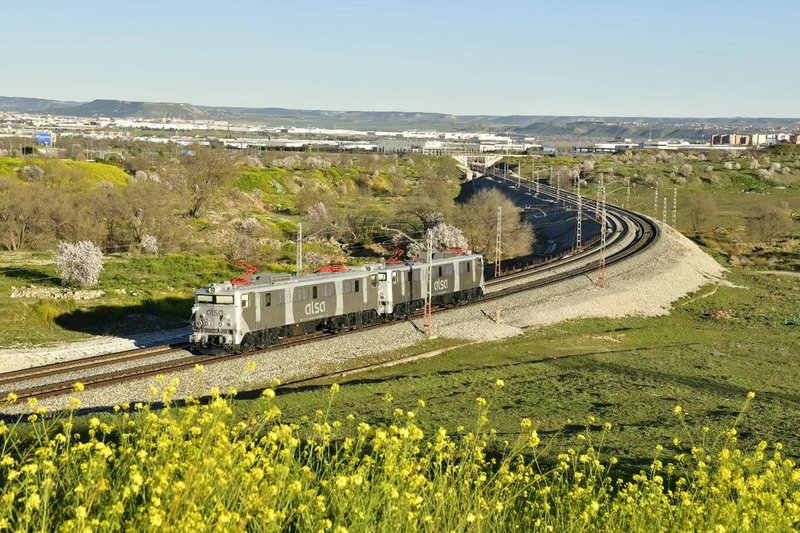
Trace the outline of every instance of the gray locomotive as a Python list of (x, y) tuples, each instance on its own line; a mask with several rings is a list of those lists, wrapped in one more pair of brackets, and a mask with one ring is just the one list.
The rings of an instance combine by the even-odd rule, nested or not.
[[(244, 284), (218, 283), (196, 291), (192, 317), (193, 332), (189, 339), (192, 347), (199, 351), (218, 351), (241, 352), (276, 344), (280, 339), (317, 331), (341, 331), (382, 321), (408, 318), (414, 311), (423, 307), (428, 291), (427, 264), (423, 262), (405, 262), (394, 264), (379, 264), (301, 276), (282, 274), (256, 274)], [(437, 306), (449, 306), (464, 303), (481, 297), (484, 293), (483, 258), (479, 254), (433, 253), (431, 284), (431, 302)]]

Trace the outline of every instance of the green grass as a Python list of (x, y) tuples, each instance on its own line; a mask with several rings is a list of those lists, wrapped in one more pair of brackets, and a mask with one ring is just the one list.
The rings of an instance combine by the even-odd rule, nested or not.
[(105, 296), (91, 300), (44, 300), (32, 298), (10, 299), (9, 294), (12, 286), (60, 287), (60, 283), (49, 253), (10, 253), (0, 254), (0, 320), (5, 326), (0, 329), (0, 347), (48, 344), (83, 339), (89, 334), (109, 334), (122, 335), (142, 331), (162, 329), (184, 325), (188, 319), (193, 297), (193, 290), (213, 282), (234, 278), (243, 270), (219, 257), (191, 255), (171, 255), (159, 257), (137, 256), (113, 256), (106, 259), (98, 288), (105, 291)]
[(17, 176), (19, 171), (26, 165), (35, 165), (45, 170), (44, 180), (54, 185), (74, 187), (73, 186), (83, 184), (90, 186), (96, 186), (102, 183), (110, 183), (116, 185), (125, 185), (128, 181), (128, 175), (118, 167), (104, 163), (54, 159), (0, 157), (0, 175)]
[[(742, 399), (753, 389), (758, 397), (741, 428), (744, 441), (783, 441), (798, 453), (800, 442), (794, 421), (800, 416), (800, 398), (794, 385), (800, 378), (800, 328), (783, 324), (784, 319), (800, 311), (800, 279), (783, 276), (766, 276), (735, 270), (730, 279), (747, 288), (707, 287), (680, 302), (669, 316), (650, 318), (598, 319), (576, 321), (530, 331), (519, 337), (452, 350), (438, 357), (340, 379), (341, 393), (334, 406), (333, 417), (359, 412), (372, 421), (389, 421), (393, 407), (411, 408), (419, 398), (427, 401), (426, 430), (442, 426), (451, 429), (468, 424), (475, 416), (474, 398), (479, 395), (489, 395), (494, 424), (502, 434), (516, 434), (520, 418), (531, 417), (544, 437), (551, 439), (556, 450), (569, 445), (591, 415), (597, 418), (596, 430), (607, 420), (616, 426), (606, 439), (608, 450), (632, 465), (641, 465), (651, 459), (654, 442), (668, 443), (681, 429), (671, 411), (676, 404), (682, 405), (693, 428), (706, 425), (716, 430), (732, 423)], [(319, 386), (286, 387), (280, 402), (288, 418), (297, 418), (326, 403), (327, 389), (324, 383)], [(715, 310), (728, 312), (731, 319), (711, 318)], [(395, 405), (387, 406), (382, 400), (387, 393), (395, 397)], [(491, 389), (498, 378), (507, 384), (501, 391)], [(247, 410), (246, 401), (238, 407)]]

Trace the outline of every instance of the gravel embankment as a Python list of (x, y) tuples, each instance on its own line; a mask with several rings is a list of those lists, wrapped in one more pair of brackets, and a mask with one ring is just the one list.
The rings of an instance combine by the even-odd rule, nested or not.
[(9, 349), (0, 350), (0, 373), (25, 368), (109, 353), (119, 352), (138, 348), (154, 346), (176, 342), (187, 341), (192, 329), (188, 327), (141, 334), (136, 334), (126, 337), (101, 336), (81, 341), (48, 347)]
[[(595, 286), (596, 275), (572, 279), (549, 287), (521, 293), (478, 305), (455, 309), (434, 315), (435, 332), (438, 336), (473, 341), (486, 341), (518, 335), (526, 328), (542, 326), (567, 320), (592, 317), (652, 316), (666, 314), (674, 301), (710, 282), (721, 282), (725, 269), (682, 235), (669, 228), (664, 228), (661, 238), (649, 249), (632, 258), (608, 267), (605, 289)], [(407, 321), (384, 328), (331, 338), (310, 344), (244, 358), (207, 365), (204, 372), (185, 371), (174, 374), (181, 380), (177, 396), (203, 396), (213, 386), (243, 390), (257, 388), (278, 379), (285, 381), (338, 369), (346, 362), (372, 355), (407, 347), (424, 339), (417, 325)], [(150, 400), (148, 389), (154, 380), (146, 379), (96, 390), (85, 390), (80, 396), (84, 406), (100, 406), (118, 403)], [(64, 398), (42, 401), (49, 409), (65, 406)], [(248, 362), (253, 362), (254, 368), (248, 370)], [(499, 312), (500, 322), (494, 322)]]

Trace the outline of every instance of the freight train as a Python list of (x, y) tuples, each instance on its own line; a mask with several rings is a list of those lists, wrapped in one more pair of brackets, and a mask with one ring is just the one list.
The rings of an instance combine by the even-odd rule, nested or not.
[[(276, 344), (282, 339), (318, 331), (336, 332), (384, 321), (408, 319), (416, 310), (423, 308), (428, 292), (428, 266), (426, 262), (409, 262), (384, 263), (351, 268), (329, 268), (314, 274), (299, 276), (284, 274), (256, 274), (249, 278), (214, 284), (196, 291), (191, 321), (193, 329), (190, 340), (193, 350), (200, 352), (243, 352)], [(431, 301), (434, 306), (454, 306), (480, 298), (484, 293), (484, 271), (482, 255), (447, 252), (434, 252), (431, 264)]]

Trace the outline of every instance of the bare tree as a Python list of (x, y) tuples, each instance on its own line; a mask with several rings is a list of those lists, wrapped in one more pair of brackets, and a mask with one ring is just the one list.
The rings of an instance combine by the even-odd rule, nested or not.
[(226, 152), (224, 148), (195, 147), (189, 155), (182, 157), (181, 166), (179, 171), (180, 181), (186, 193), (189, 204), (186, 214), (191, 217), (199, 217), (202, 211), (215, 196), (221, 186), (235, 175), (236, 168), (231, 158)]
[(444, 218), (449, 218), (454, 212), (455, 207), (454, 198), (454, 191), (449, 189), (446, 180), (431, 173), (427, 173), (421, 176), (416, 189), (411, 196), (409, 203), (412, 212), (425, 231), (441, 220), (435, 218), (431, 218), (433, 214), (437, 214)]
[(43, 235), (50, 226), (47, 214), (47, 204), (46, 189), (37, 185), (24, 185), (13, 178), (0, 178), (0, 241), (7, 250), (14, 251), (30, 247)]
[(175, 192), (167, 190), (162, 184), (149, 181), (130, 183), (122, 193), (122, 205), (117, 207), (121, 211), (120, 218), (125, 223), (126, 243), (141, 244), (146, 234), (156, 238), (161, 252), (167, 251), (173, 243), (179, 240), (184, 226), (180, 214), (184, 208)]
[(707, 192), (699, 191), (692, 194), (687, 201), (687, 209), (692, 227), (692, 229), (695, 233), (699, 231), (708, 223), (714, 220), (717, 215), (717, 207), (712, 197)]
[(746, 218), (746, 224), (748, 232), (750, 235), (764, 242), (772, 242), (778, 235), (788, 232), (791, 228), (791, 214), (788, 208), (771, 205), (765, 205), (756, 207), (752, 215)]
[(494, 257), (497, 226), (497, 213), (498, 207), (502, 207), (502, 256), (506, 258), (527, 255), (531, 253), (535, 235), (532, 227), (521, 220), (521, 209), (514, 204), (507, 196), (497, 189), (484, 189), (472, 196), (462, 207), (459, 214), (459, 224), (472, 248), (477, 253), (481, 253), (490, 257)]

